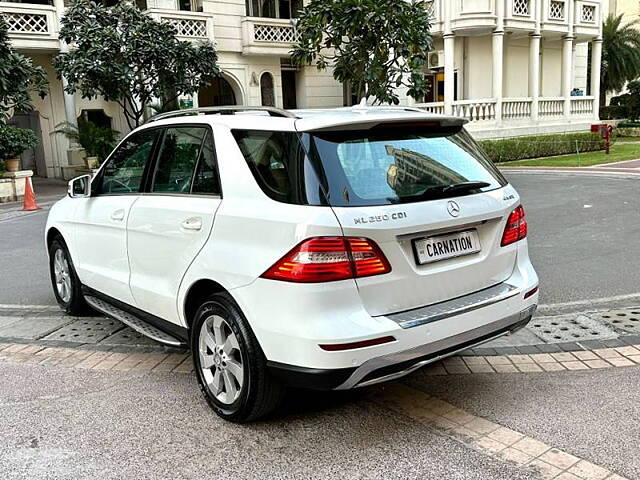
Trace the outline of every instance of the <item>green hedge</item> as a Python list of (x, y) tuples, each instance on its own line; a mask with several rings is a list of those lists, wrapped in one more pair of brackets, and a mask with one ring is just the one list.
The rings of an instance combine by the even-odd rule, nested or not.
[(525, 159), (545, 157), (591, 151), (604, 150), (605, 142), (599, 135), (588, 132), (577, 133), (521, 137), (497, 140), (485, 140), (479, 142), (493, 162), (498, 163)]

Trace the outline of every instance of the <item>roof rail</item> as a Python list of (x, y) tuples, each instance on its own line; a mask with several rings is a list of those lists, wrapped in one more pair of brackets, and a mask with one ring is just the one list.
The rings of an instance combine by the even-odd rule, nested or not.
[(291, 112), (281, 109), (273, 107), (258, 106), (254, 107), (248, 106), (221, 106), (219, 107), (207, 107), (178, 110), (162, 113), (155, 115), (148, 120), (147, 123), (164, 119), (172, 118), (191, 115), (211, 115), (215, 114), (226, 115), (231, 115), (242, 112), (265, 112), (274, 117), (299, 118)]

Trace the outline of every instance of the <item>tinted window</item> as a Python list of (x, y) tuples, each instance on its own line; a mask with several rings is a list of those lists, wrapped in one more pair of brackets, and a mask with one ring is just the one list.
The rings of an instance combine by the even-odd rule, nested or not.
[(304, 152), (296, 132), (244, 131), (235, 130), (233, 134), (243, 155), (248, 163), (257, 182), (265, 193), (273, 199), (289, 203), (301, 203), (302, 188), (298, 181), (300, 166), (304, 157)]
[(205, 194), (221, 194), (218, 177), (217, 164), (213, 140), (211, 132), (208, 132), (203, 143), (199, 158), (197, 171), (193, 182), (192, 193)]
[(200, 127), (174, 127), (166, 130), (158, 157), (152, 189), (153, 192), (189, 193), (191, 191), (192, 181), (197, 162), (200, 155), (203, 141), (208, 129)]
[[(369, 130), (325, 132), (309, 136), (308, 142), (311, 153), (321, 161), (328, 183), (330, 204), (337, 206), (380, 205), (412, 201), (419, 201), (491, 190), (506, 185), (504, 179), (485, 156), (481, 149), (468, 133), (460, 128), (412, 127), (395, 128), (387, 125)], [(449, 192), (444, 187), (467, 182), (482, 182), (489, 185), (462, 193), (458, 190)]]
[(152, 151), (154, 143), (158, 130), (154, 129), (152, 130), (146, 130), (132, 134), (123, 142), (111, 156), (108, 163), (101, 172), (102, 178), (99, 193), (134, 193), (139, 192), (146, 164)]

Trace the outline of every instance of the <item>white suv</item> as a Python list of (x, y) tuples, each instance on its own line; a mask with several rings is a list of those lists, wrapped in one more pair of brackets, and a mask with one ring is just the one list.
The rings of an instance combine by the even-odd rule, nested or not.
[(63, 310), (76, 315), (88, 305), (165, 344), (190, 346), (200, 386), (212, 408), (223, 418), (238, 422), (254, 420), (276, 407), (286, 385), (317, 389), (349, 389), (394, 379), (451, 354), (521, 328), (534, 314), (538, 297), (538, 279), (528, 257), (526, 216), (516, 193), (463, 127), (464, 120), (403, 108), (355, 108), (291, 112), (266, 108), (233, 107), (170, 112), (135, 130), (120, 143), (92, 180), (88, 175), (70, 181), (69, 194), (51, 209), (45, 231), (55, 295)]

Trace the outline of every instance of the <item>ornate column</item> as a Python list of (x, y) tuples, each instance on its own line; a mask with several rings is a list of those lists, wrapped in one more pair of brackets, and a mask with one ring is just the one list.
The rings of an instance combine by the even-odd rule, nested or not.
[(564, 117), (568, 120), (571, 115), (571, 94), (573, 79), (573, 46), (574, 36), (567, 36), (563, 38), (562, 61), (562, 95), (564, 99)]
[(492, 51), (493, 77), (492, 81), (493, 85), (492, 94), (496, 101), (495, 114), (496, 122), (500, 123), (502, 119), (503, 87), (503, 72), (504, 50), (504, 31), (494, 31), (492, 35), (492, 42), (493, 40)]
[(444, 66), (445, 87), (444, 104), (444, 110), (446, 115), (453, 115), (453, 106), (455, 91), (455, 35), (451, 33), (451, 34), (444, 35), (444, 55), (445, 59)]
[(601, 68), (602, 46), (603, 40), (599, 37), (592, 42), (591, 59), (591, 94), (594, 98), (594, 104), (593, 113), (595, 119), (599, 119), (600, 96), (601, 92)]
[(531, 118), (534, 123), (538, 120), (539, 112), (540, 84), (540, 54), (541, 36), (538, 32), (530, 35), (529, 50), (529, 73), (528, 77), (529, 81), (528, 90), (528, 96), (532, 98), (531, 114)]

